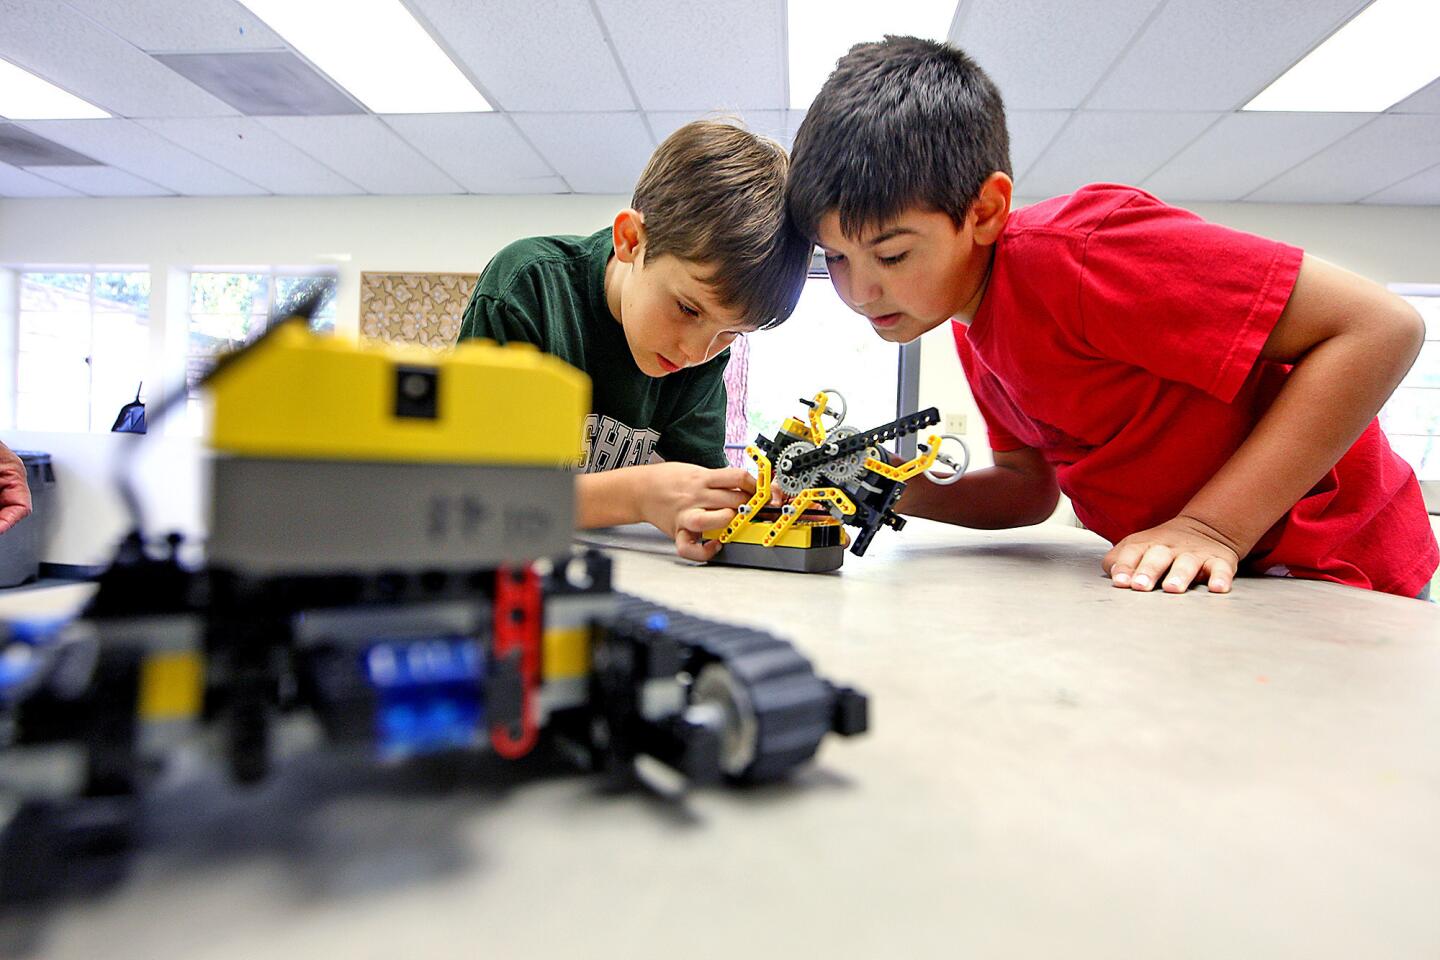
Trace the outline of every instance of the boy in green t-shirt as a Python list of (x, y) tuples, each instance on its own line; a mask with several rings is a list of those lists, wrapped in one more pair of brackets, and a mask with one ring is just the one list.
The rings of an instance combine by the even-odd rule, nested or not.
[(726, 395), (723, 380), (729, 344), (738, 334), (779, 325), (792, 313), (804, 283), (812, 247), (786, 217), (783, 197), (788, 158), (776, 143), (724, 122), (696, 121), (672, 133), (652, 156), (633, 194), (631, 207), (618, 212), (611, 226), (588, 237), (552, 236), (520, 240), (499, 251), (482, 272), (465, 312), (459, 336), (532, 343), (590, 375), (593, 385), (592, 411), (585, 426), (585, 456), (577, 486), (577, 525), (586, 528), (645, 521), (673, 537), (681, 557), (708, 561), (721, 544), (700, 542), (701, 531), (724, 526), (755, 490), (747, 471), (724, 466)]

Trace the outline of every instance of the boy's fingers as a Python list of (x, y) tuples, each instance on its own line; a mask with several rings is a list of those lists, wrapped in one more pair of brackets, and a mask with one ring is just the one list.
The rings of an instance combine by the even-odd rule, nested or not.
[(744, 490), (753, 494), (756, 488), (756, 479), (747, 471), (740, 468), (721, 468), (711, 470), (706, 479), (706, 485), (711, 488)]
[(698, 562), (708, 562), (721, 549), (722, 544), (717, 540), (703, 542), (698, 539), (698, 535), (691, 531), (682, 529), (676, 534), (675, 543), (677, 554), (683, 558)]
[(677, 532), (687, 531), (694, 535), (699, 535), (705, 531), (726, 527), (736, 514), (735, 509), (728, 507), (721, 508), (691, 508), (682, 512), (677, 519)]
[(750, 500), (750, 495), (734, 489), (717, 489), (711, 488), (702, 492), (695, 506), (706, 509), (734, 509)]
[(1168, 593), (1185, 593), (1194, 581), (1202, 566), (1201, 558), (1193, 554), (1185, 553), (1176, 557), (1163, 581), (1163, 590)]
[(1207, 586), (1208, 591), (1212, 593), (1229, 593), (1236, 569), (1224, 559), (1215, 558), (1205, 563), (1204, 572), (1208, 577)]
[(1130, 578), (1131, 588), (1138, 591), (1150, 591), (1170, 566), (1174, 558), (1174, 552), (1170, 547), (1155, 543), (1148, 548)]
[(1144, 546), (1135, 544), (1122, 543), (1107, 553), (1102, 565), (1116, 587), (1129, 587), (1134, 569), (1144, 554)]

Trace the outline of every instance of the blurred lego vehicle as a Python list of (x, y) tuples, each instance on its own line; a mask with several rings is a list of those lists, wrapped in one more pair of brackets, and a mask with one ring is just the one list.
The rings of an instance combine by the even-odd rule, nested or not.
[[(67, 751), (76, 770), (73, 797), (84, 821), (124, 837), (148, 775), (182, 744), (204, 744), (240, 783), (264, 779), (275, 758), (280, 725), (303, 721), (328, 744), (359, 746), (385, 761), (450, 750), (487, 751), (515, 760), (552, 734), (581, 765), (627, 777), (639, 757), (659, 760), (693, 784), (778, 778), (809, 759), (827, 733), (858, 734), (867, 728), (864, 694), (826, 682), (793, 646), (764, 632), (706, 621), (613, 592), (608, 557), (572, 548), (574, 471), (590, 392), (584, 375), (526, 345), (468, 342), (446, 356), (417, 348), (358, 347), (308, 332), (308, 306), (217, 366), (207, 382), (213, 399), (211, 521), (204, 566), (184, 564), (177, 535), (161, 546), (130, 534), (79, 617), (66, 623), (16, 620), (0, 627), (0, 799), (26, 801), (26, 787), (11, 777), (29, 753)], [(142, 531), (141, 498), (126, 485), (123, 491)]]
[[(755, 493), (726, 528), (705, 532), (706, 540), (719, 540), (724, 544), (711, 563), (803, 572), (825, 572), (841, 567), (846, 546), (861, 557), (882, 525), (900, 531), (906, 523), (894, 510), (908, 480), (921, 473), (937, 484), (955, 483), (968, 467), (969, 451), (962, 439), (953, 435), (932, 435), (917, 447), (920, 455), (895, 465), (881, 444), (914, 433), (939, 421), (939, 411), (934, 406), (866, 431), (844, 425), (846, 407), (843, 395), (834, 390), (822, 390), (812, 399), (798, 401), (809, 408), (805, 419), (787, 418), (773, 438), (759, 436), (745, 451), (757, 468)], [(948, 441), (958, 449), (959, 460), (941, 447)], [(859, 529), (852, 543), (845, 525)], [(937, 463), (949, 471), (936, 470)]]

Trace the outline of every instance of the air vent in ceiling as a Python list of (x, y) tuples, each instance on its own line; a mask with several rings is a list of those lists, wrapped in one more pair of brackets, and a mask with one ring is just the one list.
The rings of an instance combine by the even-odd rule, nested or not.
[(298, 57), (287, 51), (157, 54), (156, 59), (243, 113), (252, 116), (311, 116), (357, 114), (365, 112), (355, 101)]
[(38, 166), (102, 166), (99, 161), (34, 134), (23, 128), (9, 124), (0, 124), (0, 161), (17, 167)]

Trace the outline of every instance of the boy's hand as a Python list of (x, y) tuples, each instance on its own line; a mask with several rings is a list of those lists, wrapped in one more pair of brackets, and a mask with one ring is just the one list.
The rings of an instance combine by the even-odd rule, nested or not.
[(1203, 580), (1211, 593), (1228, 593), (1237, 571), (1241, 552), (1240, 545), (1232, 543), (1224, 535), (1198, 520), (1182, 515), (1163, 524), (1128, 536), (1115, 545), (1104, 557), (1102, 565), (1116, 587), (1148, 592), (1163, 579), (1163, 590), (1168, 593), (1185, 593), (1194, 581)]
[(21, 520), (30, 515), (32, 508), (31, 494), (28, 483), (26, 466), (19, 456), (0, 443), (0, 533), (4, 533)]
[(703, 562), (709, 561), (722, 546), (718, 541), (701, 543), (702, 531), (726, 526), (735, 515), (739, 506), (747, 502), (755, 490), (755, 479), (747, 471), (737, 468), (710, 469), (686, 463), (670, 462), (648, 466), (650, 473), (638, 496), (640, 517), (674, 538), (678, 555), (687, 559)]

